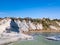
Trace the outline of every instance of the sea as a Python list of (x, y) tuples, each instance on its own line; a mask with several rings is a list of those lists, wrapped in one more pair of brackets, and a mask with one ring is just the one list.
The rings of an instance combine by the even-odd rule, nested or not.
[(60, 35), (60, 33), (34, 33), (33, 36), (34, 36), (34, 40), (28, 40), (20, 41), (20, 40), (9, 45), (60, 45), (60, 41), (48, 40), (47, 41), (46, 37), (51, 36), (53, 36)]

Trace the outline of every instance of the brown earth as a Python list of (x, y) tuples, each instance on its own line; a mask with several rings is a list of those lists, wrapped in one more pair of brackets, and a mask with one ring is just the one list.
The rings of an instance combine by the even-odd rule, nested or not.
[(24, 34), (36, 33), (44, 33), (45, 31), (45, 33), (49, 32), (56, 33), (58, 32), (59, 34), (60, 30), (28, 30), (30, 31), (26, 32), (23, 31)]

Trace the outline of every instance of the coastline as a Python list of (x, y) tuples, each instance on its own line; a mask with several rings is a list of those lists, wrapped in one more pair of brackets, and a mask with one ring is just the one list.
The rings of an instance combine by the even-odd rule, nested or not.
[(22, 32), (25, 34), (30, 34), (28, 35), (35, 33), (60, 33), (60, 30), (30, 30), (27, 32)]

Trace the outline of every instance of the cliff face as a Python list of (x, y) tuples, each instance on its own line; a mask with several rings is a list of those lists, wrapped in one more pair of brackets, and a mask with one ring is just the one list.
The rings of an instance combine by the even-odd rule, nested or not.
[(60, 21), (59, 20), (55, 20), (45, 19), (26, 19), (14, 18), (5, 18), (1, 20), (0, 23), (0, 33), (7, 32), (8, 33), (13, 32), (17, 32), (18, 33), (22, 31), (37, 30), (49, 30), (47, 29), (54, 30), (60, 30)]

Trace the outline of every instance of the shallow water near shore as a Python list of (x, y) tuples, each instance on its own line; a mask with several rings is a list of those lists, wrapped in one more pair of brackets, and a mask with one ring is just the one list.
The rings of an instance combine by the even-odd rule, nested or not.
[(20, 41), (15, 42), (11, 45), (60, 45), (60, 41), (56, 41), (48, 40), (44, 37), (55, 35), (60, 35), (60, 33), (43, 33), (41, 34), (37, 35), (39, 34), (35, 35), (34, 39), (35, 37), (35, 40), (32, 40)]

